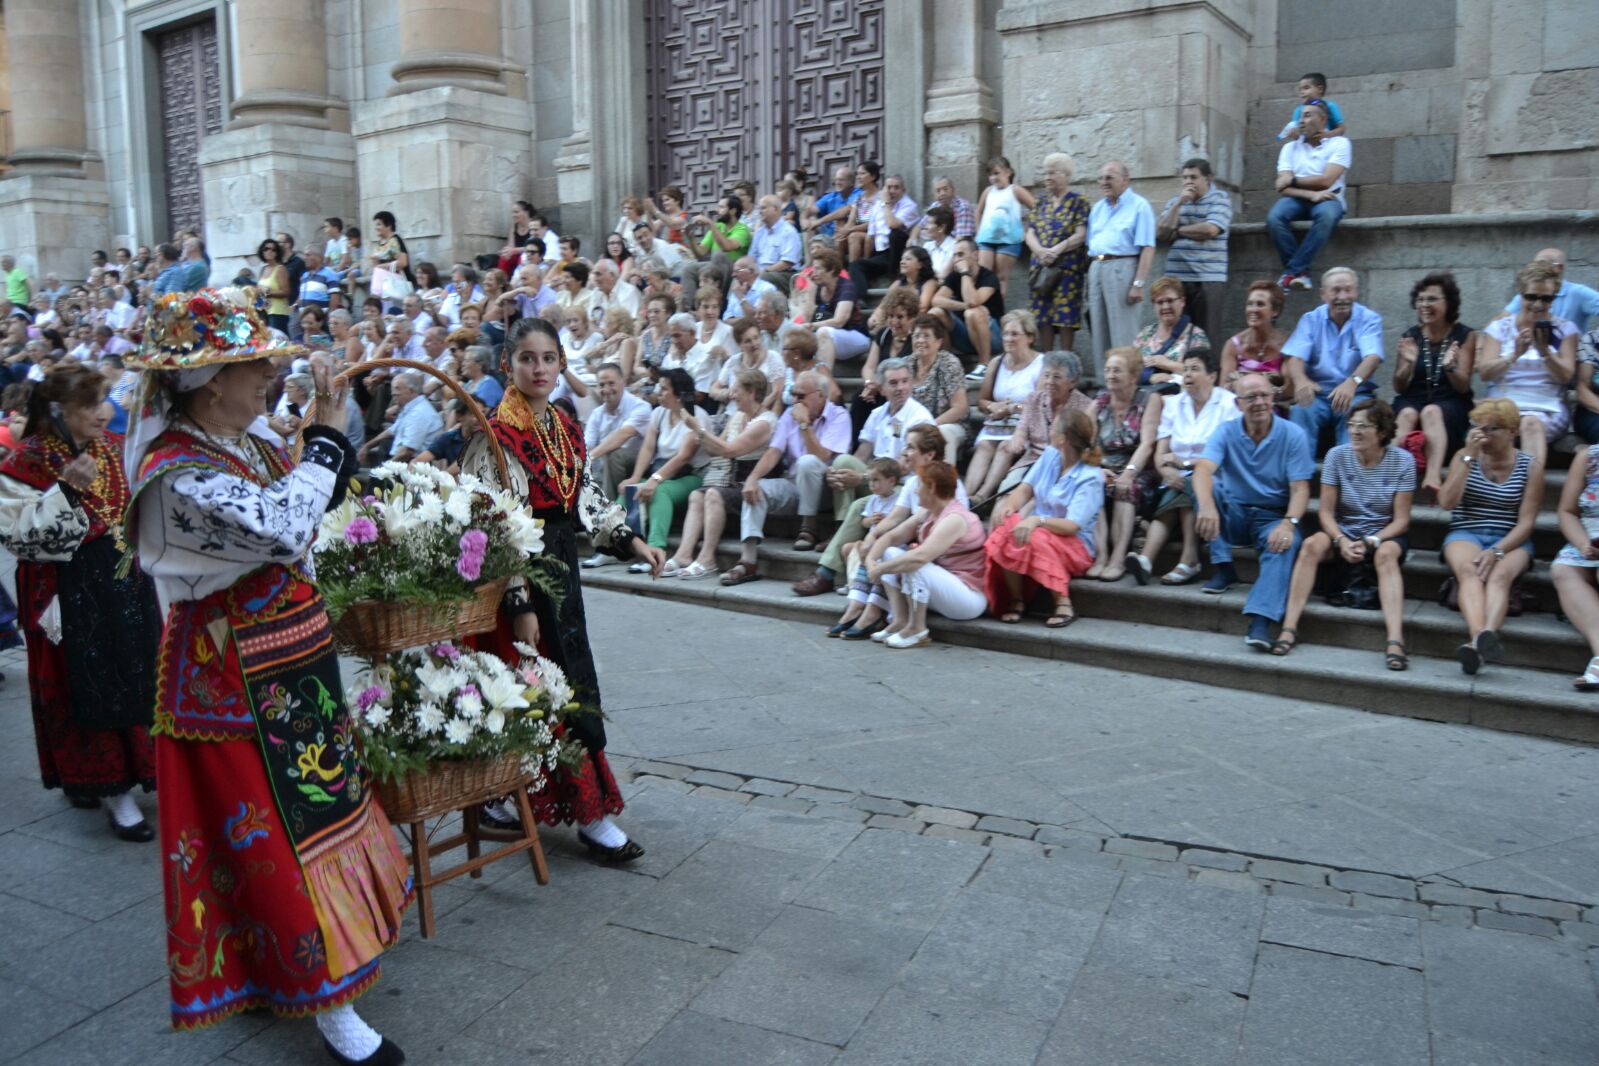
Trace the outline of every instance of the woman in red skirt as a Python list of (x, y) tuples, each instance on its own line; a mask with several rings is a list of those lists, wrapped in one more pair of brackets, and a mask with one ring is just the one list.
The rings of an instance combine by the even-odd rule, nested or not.
[(54, 367), (33, 389), (24, 440), (0, 468), (0, 541), (18, 557), (17, 581), (22, 629), (27, 638), (28, 675), (41, 780), (46, 789), (61, 788), (75, 808), (106, 807), (112, 833), (129, 842), (147, 842), (156, 836), (133, 799), (133, 788), (154, 789), (157, 762), (149, 731), (155, 692), (155, 659), (160, 623), (153, 586), (143, 574), (116, 576), (122, 553), (121, 524), (129, 493), (121, 456), (122, 438), (105, 433), (111, 413), (104, 376), (83, 364)]
[(264, 301), (256, 289), (221, 289), (159, 297), (150, 312), (143, 349), (127, 364), (147, 371), (126, 451), (133, 489), (126, 524), (141, 566), (153, 579), (167, 618), (159, 652), (155, 714), (172, 1022), (179, 1030), (202, 1027), (244, 1010), (263, 1008), (282, 1016), (314, 1016), (334, 1062), (392, 1066), (405, 1056), (358, 1017), (351, 1004), (378, 978), (379, 955), (395, 942), (411, 890), (408, 869), (386, 818), (369, 793), (342, 687), (331, 627), (307, 559), (322, 516), (342, 498), (356, 459), (348, 441), (322, 419), (343, 423), (346, 409), (324, 366), (313, 367), (318, 422), (303, 428), (304, 456), (293, 465), (265, 428), (266, 397), (276, 373), (268, 357), (292, 350), (274, 346), (263, 319)]
[[(1076, 620), (1069, 596), (1070, 580), (1087, 572), (1094, 559), (1094, 532), (1104, 497), (1104, 479), (1100, 470), (1094, 417), (1084, 410), (1068, 409), (1058, 413), (1051, 427), (1051, 445), (1031, 468), (1025, 480), (995, 507), (993, 529), (986, 543), (986, 587), (990, 608), (1004, 623), (1018, 623), (1035, 589), (1041, 586), (1053, 594), (1054, 608), (1045, 626), (1062, 629)], [(1033, 512), (1024, 518), (1021, 512), (1032, 501)]]

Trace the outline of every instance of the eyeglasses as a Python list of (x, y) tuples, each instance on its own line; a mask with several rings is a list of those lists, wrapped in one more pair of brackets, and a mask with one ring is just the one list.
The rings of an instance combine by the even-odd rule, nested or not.
[(1262, 401), (1268, 401), (1273, 398), (1272, 394), (1268, 392), (1259, 392), (1248, 394), (1239, 394), (1238, 399), (1245, 403), (1252, 403)]
[(1366, 422), (1349, 421), (1346, 425), (1347, 429), (1352, 430), (1364, 430), (1375, 429), (1374, 424)]
[(1552, 304), (1555, 298), (1553, 294), (1538, 294), (1522, 293), (1521, 298), (1524, 303)]

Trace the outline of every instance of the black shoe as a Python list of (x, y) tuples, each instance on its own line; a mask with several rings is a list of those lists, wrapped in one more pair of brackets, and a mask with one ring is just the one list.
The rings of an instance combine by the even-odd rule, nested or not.
[(630, 862), (642, 856), (645, 852), (643, 848), (630, 838), (622, 845), (615, 847), (607, 847), (588, 837), (580, 828), (577, 835), (580, 841), (593, 855), (608, 863), (619, 864)]
[(1500, 638), (1496, 631), (1489, 629), (1480, 631), (1476, 639), (1476, 645), (1484, 662), (1499, 662), (1503, 656), (1503, 646)]
[(114, 834), (121, 840), (127, 842), (148, 842), (153, 840), (157, 834), (145, 819), (141, 818), (137, 823), (125, 826), (118, 824), (108, 809), (107, 814), (109, 823)]
[(495, 810), (492, 804), (481, 804), (478, 809), (478, 822), (482, 828), (499, 831), (520, 831), (522, 827), (519, 815), (513, 813), (507, 818), (503, 812)]
[(854, 625), (854, 620), (837, 622), (827, 630), (827, 636), (833, 638), (840, 637)]
[(102, 805), (98, 797), (72, 794), (68, 794), (67, 797), (71, 806), (77, 809), (97, 809)]
[(883, 629), (888, 625), (888, 621), (885, 617), (862, 628), (857, 625), (852, 625), (839, 634), (842, 640), (856, 641), (869, 639), (873, 634)]
[(332, 1059), (343, 1066), (401, 1066), (406, 1061), (403, 1051), (395, 1044), (387, 1038), (383, 1038), (379, 1048), (367, 1057), (359, 1060), (350, 1058), (342, 1054), (324, 1037), (323, 1041), (325, 1050)]

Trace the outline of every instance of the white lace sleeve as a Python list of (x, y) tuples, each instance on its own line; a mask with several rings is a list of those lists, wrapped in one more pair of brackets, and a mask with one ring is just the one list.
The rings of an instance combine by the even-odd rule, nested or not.
[(638, 535), (627, 524), (625, 511), (621, 506), (606, 497), (597, 481), (592, 475), (589, 465), (585, 464), (577, 509), (578, 520), (588, 533), (595, 549), (623, 559), (633, 557), (632, 540)]
[(302, 463), (281, 479), (267, 487), (211, 470), (188, 471), (161, 478), (155, 488), (156, 498), (144, 505), (158, 508), (167, 545), (234, 563), (292, 562), (306, 553), (319, 527), (320, 520), (336, 488), (337, 472), (315, 463)]
[(46, 490), (40, 490), (10, 477), (0, 476), (0, 544), (20, 559), (42, 562), (56, 562), (70, 560), (89, 531), (88, 514), (70, 502), (59, 483)]

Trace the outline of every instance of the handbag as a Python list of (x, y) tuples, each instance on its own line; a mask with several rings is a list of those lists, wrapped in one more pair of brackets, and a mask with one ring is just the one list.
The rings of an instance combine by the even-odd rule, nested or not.
[(1042, 298), (1050, 297), (1060, 288), (1065, 276), (1065, 270), (1061, 267), (1053, 264), (1047, 265), (1034, 258), (1029, 268), (1029, 288), (1033, 295)]
[(382, 299), (390, 301), (401, 301), (414, 291), (414, 286), (403, 274), (382, 266), (373, 268), (370, 283), (370, 291), (374, 292)]

